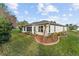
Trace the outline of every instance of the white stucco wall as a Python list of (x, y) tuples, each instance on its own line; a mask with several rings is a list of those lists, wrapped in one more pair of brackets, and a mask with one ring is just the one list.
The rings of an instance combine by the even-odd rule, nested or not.
[[(43, 35), (43, 32), (39, 32), (38, 30), (39, 26), (37, 26), (39, 25), (35, 26), (36, 33), (35, 31), (36, 34)], [(42, 26), (41, 24), (40, 26)], [(43, 28), (43, 30), (44, 30), (44, 29)]]
[[(63, 26), (55, 26), (55, 32), (62, 32), (64, 30)], [(43, 35), (44, 35), (44, 32), (40, 32), (38, 30), (39, 26), (37, 24), (36, 29), (36, 34)], [(54, 25), (50, 25), (50, 33), (54, 33)], [(47, 36), (49, 33), (49, 25), (45, 25), (47, 26), (46, 29), (45, 35)], [(65, 32), (67, 29), (67, 27), (65, 27)], [(44, 31), (45, 30), (45, 26), (43, 30)], [(44, 25), (39, 25), (42, 26)]]
[[(44, 25), (39, 25), (35, 26), (35, 28), (36, 32), (35, 33), (40, 35), (44, 35), (44, 31), (45, 29)], [(49, 33), (49, 25), (46, 25), (46, 30), (45, 35), (47, 36)], [(39, 32), (39, 30), (38, 32), (39, 26), (43, 26), (43, 32)]]
[[(49, 32), (49, 26), (51, 25), (46, 25), (46, 29), (45, 36), (48, 36)], [(45, 29), (45, 28), (44, 27), (44, 29)]]
[[(67, 31), (67, 27), (65, 27), (63, 28), (63, 26), (55, 26), (55, 25), (50, 25), (48, 24), (46, 25), (46, 32), (45, 33), (46, 36), (48, 36), (50, 33), (54, 33), (54, 32), (62, 32), (64, 30), (64, 31)], [(44, 30), (45, 30), (45, 28), (44, 25), (34, 25), (32, 26), (32, 34), (44, 35)], [(39, 29), (39, 26), (43, 26), (43, 32), (40, 32), (38, 30)], [(24, 31), (24, 27), (22, 28), (22, 32), (27, 32), (27, 27), (25, 27), (25, 31)], [(54, 31), (54, 26), (55, 26), (55, 31)], [(49, 29), (49, 26), (50, 26), (50, 29)], [(34, 30), (34, 28), (36, 29)], [(50, 32), (49, 31), (50, 30)], [(34, 32), (35, 31), (35, 32)]]
[(56, 32), (62, 32), (64, 30), (63, 26), (56, 26)]
[(50, 33), (54, 33), (54, 25), (50, 25)]
[(34, 34), (34, 26), (32, 26), (32, 34)]
[(67, 27), (64, 27), (64, 30), (67, 31)]
[[(27, 27), (23, 27), (22, 28), (22, 32), (27, 32)], [(25, 30), (23, 29), (25, 28)]]

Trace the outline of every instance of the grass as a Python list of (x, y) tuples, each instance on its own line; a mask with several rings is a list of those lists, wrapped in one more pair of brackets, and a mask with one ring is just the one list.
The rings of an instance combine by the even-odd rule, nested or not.
[[(46, 46), (40, 45), (40, 55), (57, 55), (55, 56), (64, 55), (66, 56), (71, 55), (69, 56), (75, 55), (79, 55), (79, 38), (76, 33), (72, 32), (69, 32), (68, 37), (61, 39), (59, 43), (55, 45), (51, 46)], [(43, 50), (43, 54), (42, 52)]]
[(46, 46), (39, 44), (36, 42), (35, 41), (32, 36), (24, 34), (18, 31), (14, 30), (12, 32), (12, 36), (9, 42), (3, 45), (3, 53), (0, 53), (0, 55), (16, 56), (36, 56), (40, 55), (40, 56), (44, 55), (45, 56), (50, 56), (48, 55), (53, 56), (51, 55), (55, 56), (59, 56), (63, 55), (64, 56), (68, 56), (69, 55), (70, 56), (75, 55), (75, 56), (79, 55), (79, 33), (77, 32), (68, 32), (68, 37), (64, 38), (61, 39), (59, 43), (54, 45), (48, 46)]
[[(3, 55), (7, 55), (11, 56), (18, 55), (16, 56), (24, 55), (37, 55), (38, 53), (38, 46), (36, 42), (34, 41), (32, 36), (23, 34), (24, 33), (17, 32), (14, 30), (13, 30), (11, 39), (9, 40), (11, 41), (3, 45), (4, 51)], [(35, 51), (34, 52), (34, 50), (35, 50)], [(30, 53), (31, 54), (29, 54), (29, 53)]]

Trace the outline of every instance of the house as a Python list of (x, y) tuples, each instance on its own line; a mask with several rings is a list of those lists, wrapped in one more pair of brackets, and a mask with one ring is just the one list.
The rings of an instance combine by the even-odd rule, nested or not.
[(50, 21), (42, 20), (44, 21), (34, 22), (28, 25), (22, 27), (22, 32), (29, 32), (29, 31), (33, 34), (43, 35), (47, 36), (52, 33), (59, 32), (67, 31), (67, 27), (63, 25), (58, 24), (52, 21)]

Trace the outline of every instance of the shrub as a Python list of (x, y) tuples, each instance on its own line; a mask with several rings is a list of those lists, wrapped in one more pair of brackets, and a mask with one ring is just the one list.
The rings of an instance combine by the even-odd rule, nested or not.
[(17, 33), (21, 33), (21, 30), (19, 29), (12, 29), (12, 32)]
[(30, 35), (34, 35), (29, 31), (28, 32), (24, 32), (24, 34)]
[(11, 36), (10, 34), (12, 29), (12, 25), (8, 20), (3, 17), (0, 16), (0, 44), (2, 44), (8, 41)]

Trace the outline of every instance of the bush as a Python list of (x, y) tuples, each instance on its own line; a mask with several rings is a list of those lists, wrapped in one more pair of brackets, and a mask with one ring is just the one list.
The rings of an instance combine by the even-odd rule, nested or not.
[(61, 32), (55, 32), (54, 35), (61, 36)]
[(24, 32), (24, 34), (30, 35), (34, 35), (29, 31), (28, 32)]
[(64, 32), (56, 32), (51, 34), (47, 37), (57, 36), (61, 36), (64, 35)]
[(0, 42), (1, 44), (6, 42), (7, 40), (8, 42), (11, 36), (10, 33), (3, 33), (1, 34), (0, 35)]
[(12, 36), (10, 35), (12, 28), (12, 23), (8, 21), (8, 20), (3, 17), (0, 16), (0, 44), (2, 44), (8, 41), (10, 40), (8, 39)]
[(17, 33), (21, 33), (21, 30), (19, 29), (12, 29), (12, 32)]

